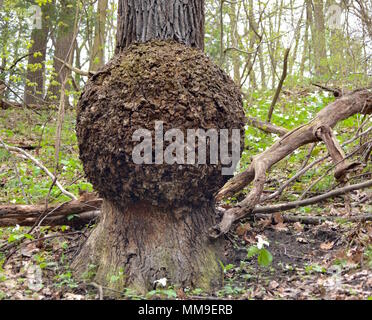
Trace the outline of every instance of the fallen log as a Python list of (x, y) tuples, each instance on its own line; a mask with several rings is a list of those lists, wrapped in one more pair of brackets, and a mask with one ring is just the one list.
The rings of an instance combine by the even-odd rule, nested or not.
[(5, 227), (18, 225), (23, 226), (33, 226), (41, 216), (45, 217), (42, 224), (51, 226), (66, 225), (77, 227), (83, 226), (99, 216), (99, 210), (103, 200), (99, 198), (84, 202), (75, 200), (59, 205), (50, 206), (46, 212), (45, 205), (6, 205), (0, 206), (0, 227)]
[[(59, 205), (51, 206), (45, 212), (45, 206), (13, 205), (0, 206), (0, 227), (5, 227), (18, 225), (23, 226), (33, 226), (43, 215), (42, 225), (56, 226), (61, 225), (69, 225), (75, 227), (83, 226), (100, 216), (100, 208), (102, 204), (102, 199), (96, 198), (91, 198), (87, 201), (72, 201)], [(372, 179), (365, 182), (348, 186), (331, 191), (327, 193), (303, 200), (266, 206), (256, 206), (252, 212), (257, 217), (267, 216), (276, 212), (282, 212), (314, 204), (357, 190), (368, 188), (372, 186)], [(317, 217), (315, 221), (329, 220), (329, 217)], [(303, 221), (293, 214), (294, 220), (288, 220), (288, 222), (295, 221)]]

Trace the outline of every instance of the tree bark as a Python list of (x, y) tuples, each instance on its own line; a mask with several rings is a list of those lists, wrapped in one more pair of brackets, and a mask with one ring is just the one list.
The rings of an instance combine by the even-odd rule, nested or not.
[(145, 42), (156, 39), (163, 40), (172, 39), (192, 47), (196, 47), (204, 50), (205, 17), (204, 6), (204, 0), (191, 0), (187, 1), (179, 0), (168, 0), (164, 1), (156, 0), (152, 1), (142, 0), (120, 0), (118, 10), (117, 50), (118, 52), (127, 47), (134, 42)]
[(324, 4), (323, 0), (313, 0), (314, 19), (312, 27), (312, 36), (314, 52), (315, 72), (317, 77), (321, 78), (328, 74), (328, 65), (326, 44), (325, 25)]
[(29, 50), (28, 67), (27, 69), (25, 94), (24, 99), (26, 104), (31, 105), (41, 105), (44, 98), (45, 85), (45, 63), (49, 30), (48, 14), (50, 14), (53, 3), (49, 4), (48, 3), (42, 6), (42, 30), (35, 29), (32, 31), (31, 38), (32, 47)]
[(105, 52), (106, 16), (108, 4), (108, 0), (98, 0), (98, 6), (96, 16), (97, 16), (96, 21), (94, 40), (92, 51), (90, 58), (90, 71), (97, 71), (100, 67), (104, 65), (105, 61)]
[[(60, 4), (60, 9), (59, 26), (55, 40), (55, 53), (54, 51), (55, 58), (53, 63), (54, 73), (54, 83), (49, 87), (48, 92), (51, 98), (51, 100), (56, 102), (60, 100), (61, 86), (64, 80), (71, 75), (71, 70), (65, 66), (62, 61), (72, 64), (74, 48), (73, 42), (74, 32), (73, 33), (74, 25), (75, 10), (76, 6), (75, 1), (69, 0), (62, 0)], [(68, 101), (67, 96), (65, 101)]]
[(162, 210), (145, 203), (130, 204), (124, 208), (119, 208), (106, 200), (102, 204), (102, 215), (101, 220), (97, 227), (84, 245), (79, 255), (74, 261), (72, 267), (78, 274), (85, 274), (88, 265), (93, 266), (95, 270), (94, 281), (102, 285), (119, 290), (128, 287), (143, 294), (154, 288), (154, 282), (165, 277), (168, 284), (177, 287), (195, 287), (208, 291), (220, 285), (221, 273), (218, 261), (223, 257), (218, 254), (221, 242), (211, 242), (207, 237), (208, 228), (215, 222), (215, 212), (212, 204), (205, 204), (198, 208), (190, 209), (184, 212), (170, 212)]

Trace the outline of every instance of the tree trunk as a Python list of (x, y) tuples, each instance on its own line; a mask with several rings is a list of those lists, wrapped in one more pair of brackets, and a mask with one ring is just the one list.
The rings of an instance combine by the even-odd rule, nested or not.
[[(189, 207), (161, 209), (141, 201), (118, 205), (104, 199), (101, 220), (74, 261), (72, 266), (76, 274), (81, 275), (91, 268), (95, 268), (94, 282), (122, 291), (126, 286), (142, 293), (154, 289), (154, 281), (164, 278), (174, 287), (186, 287), (201, 288), (208, 291), (219, 285), (222, 279), (219, 261), (223, 259), (223, 242), (211, 242), (208, 236), (208, 230), (215, 222), (214, 202), (200, 203), (199, 207)], [(196, 0), (183, 1), (179, 0), (157, 1), (135, 0), (120, 0), (118, 10), (119, 16), (117, 42), (117, 53), (134, 42), (144, 42), (154, 39), (172, 39), (193, 47), (204, 48), (204, 1)]]
[(108, 4), (108, 0), (99, 0), (97, 9), (96, 18), (96, 22), (94, 40), (92, 51), (90, 58), (90, 71), (97, 71), (100, 67), (104, 65), (105, 61), (105, 38), (106, 30), (105, 32), (106, 22), (106, 16)]
[(163, 40), (172, 39), (192, 47), (196, 47), (204, 50), (204, 33), (205, 23), (204, 0), (191, 0), (187, 1), (179, 0), (170, 0), (162, 1), (156, 0), (151, 2), (144, 0), (119, 0), (118, 15), (117, 46), (117, 52), (135, 42), (145, 42), (150, 40), (159, 39)]
[(196, 287), (209, 291), (220, 284), (221, 272), (218, 261), (223, 257), (218, 253), (221, 246), (221, 242), (211, 242), (208, 238), (208, 230), (215, 221), (215, 213), (213, 204), (204, 204), (200, 208), (196, 208), (180, 213), (165, 211), (144, 203), (131, 204), (125, 208), (121, 209), (105, 200), (102, 206), (102, 217), (97, 227), (87, 241), (79, 255), (75, 260), (72, 267), (80, 274), (85, 274), (88, 265), (94, 266), (95, 270), (94, 280), (102, 285), (121, 290), (125, 287), (129, 287), (143, 294), (154, 288), (154, 281), (166, 278), (169, 284), (178, 287)]
[[(237, 14), (236, 3), (232, 2), (234, 3), (231, 3), (231, 7), (229, 8), (230, 26), (230, 30), (231, 46), (238, 49), (239, 47), (238, 21), (236, 20), (238, 19)], [(236, 50), (232, 50), (231, 57), (233, 69), (233, 75), (234, 82), (238, 85), (242, 84), (241, 83), (240, 68), (241, 63), (239, 54)], [(250, 57), (246, 58), (250, 60)]]
[(317, 77), (321, 78), (327, 75), (328, 71), (327, 51), (326, 46), (325, 23), (324, 8), (324, 4), (323, 0), (313, 0), (314, 18), (314, 22), (312, 26), (312, 36), (314, 52), (315, 61), (315, 72)]
[[(60, 4), (62, 13), (60, 13), (57, 34), (55, 41), (55, 49), (54, 56), (60, 59), (54, 59), (53, 65), (54, 71), (54, 83), (49, 87), (48, 94), (52, 96), (50, 100), (58, 102), (60, 99), (61, 85), (66, 78), (70, 76), (71, 72), (69, 68), (63, 66), (63, 64), (60, 60), (67, 62), (72, 65), (72, 61), (68, 61), (73, 58), (73, 54), (74, 48), (73, 40), (74, 34), (73, 35), (75, 12), (76, 4), (74, 5), (75, 1), (67, 0), (62, 0)], [(66, 96), (66, 102), (68, 99)]]
[(27, 79), (24, 99), (26, 104), (31, 105), (40, 105), (44, 99), (45, 69), (45, 62), (47, 47), (49, 29), (48, 16), (50, 13), (52, 4), (46, 4), (42, 6), (42, 29), (33, 29), (31, 36), (31, 40), (32, 46), (29, 50), (28, 66), (26, 79)]

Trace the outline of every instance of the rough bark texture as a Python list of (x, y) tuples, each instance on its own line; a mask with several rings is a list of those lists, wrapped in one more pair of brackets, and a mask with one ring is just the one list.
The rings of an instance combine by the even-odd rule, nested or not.
[[(244, 127), (245, 121), (240, 91), (229, 77), (200, 51), (172, 41), (155, 41), (144, 44), (135, 44), (116, 57), (90, 80), (78, 104), (77, 132), (81, 158), (87, 176), (101, 196), (112, 201), (118, 205), (145, 200), (156, 206), (172, 208), (181, 208), (185, 206), (198, 206), (205, 201), (213, 200), (213, 195), (230, 177), (221, 175), (223, 164), (211, 165), (207, 158), (207, 164), (193, 165), (170, 164), (160, 162), (144, 165), (136, 165), (132, 157), (133, 149), (140, 143), (133, 141), (133, 133), (139, 129), (148, 129), (152, 134), (152, 153), (155, 157), (155, 123), (162, 120), (165, 132), (171, 129), (179, 129), (187, 138), (187, 129), (230, 129), (229, 144), (232, 144), (232, 129), (240, 129), (241, 151), (244, 145)], [(200, 140), (197, 140), (195, 151), (198, 162)], [(163, 150), (170, 144), (165, 141)]]
[[(229, 144), (231, 150), (232, 138), (231, 129), (240, 129), (240, 144), (243, 151), (245, 121), (240, 91), (229, 77), (200, 51), (172, 41), (155, 41), (144, 44), (134, 44), (115, 57), (112, 61), (91, 78), (78, 104), (77, 132), (81, 157), (87, 176), (105, 201), (102, 211), (103, 219), (74, 261), (73, 268), (81, 277), (91, 264), (97, 267), (95, 282), (119, 289), (128, 286), (142, 292), (152, 288), (153, 281), (166, 277), (172, 285), (184, 287), (197, 287), (209, 290), (220, 282), (221, 277), (218, 260), (224, 245), (208, 241), (208, 228), (214, 225), (213, 195), (230, 177), (222, 175), (222, 164), (211, 165), (208, 155), (207, 164), (195, 165), (163, 164), (135, 165), (132, 158), (132, 150), (139, 143), (133, 142), (133, 133), (138, 129), (147, 129), (154, 135), (155, 121), (163, 121), (165, 131), (173, 128), (181, 130), (187, 138), (187, 129), (230, 129)], [(200, 140), (195, 143), (196, 162), (198, 161)], [(121, 274), (121, 280), (112, 284), (111, 278)], [(209, 153), (209, 143), (207, 143), (207, 156)], [(154, 156), (154, 142), (151, 150)], [(169, 143), (164, 143), (164, 150)]]
[(89, 238), (72, 266), (79, 274), (86, 275), (99, 284), (120, 290), (127, 287), (143, 294), (154, 288), (154, 281), (164, 278), (168, 279), (168, 283), (177, 287), (197, 287), (209, 291), (220, 284), (221, 272), (218, 261), (223, 257), (217, 254), (222, 246), (220, 242), (209, 242), (207, 235), (207, 230), (214, 222), (215, 213), (213, 207), (213, 203), (206, 203), (195, 209), (190, 209), (187, 213), (179, 214), (172, 211), (164, 211), (143, 202), (131, 204), (124, 208), (120, 209), (108, 201), (104, 201), (102, 211), (102, 217), (98, 226)]
[(156, 39), (163, 40), (173, 39), (178, 42), (186, 44), (187, 46), (200, 48), (202, 51), (204, 47), (204, 0), (169, 0), (165, 1), (159, 0), (119, 0), (117, 42), (117, 53), (134, 42), (145, 42)]

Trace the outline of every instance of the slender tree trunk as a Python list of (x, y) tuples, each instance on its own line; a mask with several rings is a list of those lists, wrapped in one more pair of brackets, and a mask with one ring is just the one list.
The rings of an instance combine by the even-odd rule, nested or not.
[(48, 5), (48, 3), (42, 6), (42, 29), (33, 29), (31, 36), (31, 40), (32, 46), (29, 50), (28, 65), (26, 79), (26, 85), (24, 99), (26, 104), (31, 105), (41, 105), (44, 98), (45, 84), (45, 62), (49, 30), (49, 17), (53, 3)]
[(312, 38), (313, 42), (314, 54), (315, 70), (316, 76), (321, 78), (328, 74), (328, 70), (327, 53), (326, 46), (325, 27), (324, 4), (323, 0), (313, 0), (314, 19), (312, 27)]
[(99, 67), (103, 66), (105, 62), (105, 54), (106, 24), (106, 16), (108, 5), (108, 0), (99, 0), (98, 2), (96, 23), (95, 30), (94, 41), (92, 50), (90, 58), (90, 70), (95, 71), (99, 69)]
[(311, 23), (311, 17), (308, 15), (311, 15), (311, 10), (309, 13), (309, 10), (310, 6), (306, 5), (306, 22), (304, 38), (303, 45), (303, 51), (300, 66), (300, 72), (299, 70), (300, 79), (302, 79), (304, 78), (305, 66), (308, 56), (309, 40), (309, 30)]
[[(211, 200), (196, 207), (161, 209), (155, 206), (141, 201), (119, 205), (104, 199), (101, 220), (73, 262), (72, 267), (78, 275), (84, 274), (90, 267), (94, 268), (94, 280), (100, 284), (120, 290), (129, 287), (143, 293), (154, 288), (154, 281), (164, 278), (174, 287), (197, 287), (208, 291), (220, 284), (221, 276), (219, 260), (223, 260), (223, 242), (210, 242), (207, 231), (215, 222), (214, 202)], [(119, 14), (117, 44), (117, 52), (123, 50), (133, 42), (140, 42), (155, 39), (173, 39), (191, 46), (203, 49), (204, 21), (204, 1), (196, 0), (183, 1), (179, 0), (155, 1), (149, 2), (145, 0), (120, 0), (119, 5)]]
[[(229, 9), (230, 25), (230, 32), (231, 46), (234, 48), (238, 48), (239, 46), (238, 21), (236, 4), (237, 3), (233, 2), (232, 2)], [(231, 57), (233, 68), (233, 75), (234, 82), (238, 85), (240, 85), (241, 76), (240, 75), (240, 57), (239, 53), (235, 50), (232, 50)], [(250, 60), (250, 57), (246, 58)]]
[(55, 59), (53, 64), (54, 72), (53, 82), (48, 89), (48, 94), (51, 98), (52, 101), (59, 101), (60, 97), (61, 85), (65, 79), (71, 75), (71, 71), (62, 65), (64, 64), (59, 60), (65, 61), (72, 65), (72, 61), (67, 61), (73, 58), (74, 46), (73, 40), (74, 34), (74, 24), (76, 1), (70, 0), (61, 0), (60, 5), (60, 9), (59, 26), (55, 40), (55, 50), (54, 55), (61, 60)]

